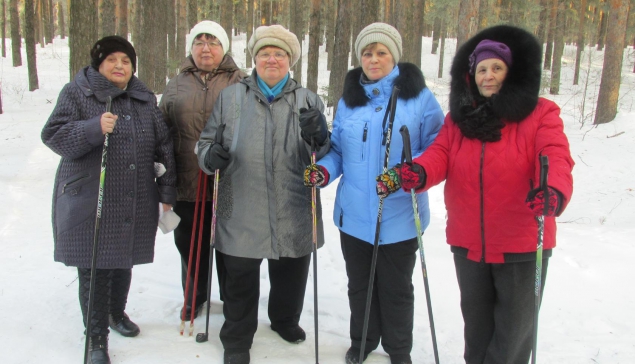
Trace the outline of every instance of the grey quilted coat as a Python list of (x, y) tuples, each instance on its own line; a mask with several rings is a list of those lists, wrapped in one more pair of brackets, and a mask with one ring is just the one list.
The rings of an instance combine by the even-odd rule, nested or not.
[[(97, 269), (122, 269), (153, 261), (155, 236), (157, 230), (159, 202), (174, 204), (176, 200), (176, 174), (172, 143), (168, 129), (156, 104), (155, 95), (133, 75), (126, 90), (119, 89), (90, 66), (81, 70), (72, 81), (62, 89), (57, 104), (42, 131), (42, 141), (61, 157), (55, 180), (53, 194), (53, 226), (55, 246), (54, 259), (69, 266), (89, 268), (91, 263), (101, 160), (104, 138), (101, 129), (100, 119), (106, 108), (107, 97), (112, 96), (112, 113), (118, 116), (114, 131), (109, 137), (103, 202), (100, 230)], [(153, 167), (155, 159), (165, 164), (167, 171), (161, 178), (155, 180)]]
[[(210, 145), (215, 141), (217, 128), (222, 123), (226, 125), (223, 134), (223, 145), (230, 147), (230, 165), (221, 173), (218, 193), (217, 220), (215, 248), (225, 254), (240, 257), (277, 259), (281, 257), (297, 258), (312, 253), (312, 229), (311, 190), (303, 185), (303, 172), (310, 163), (310, 146), (301, 138), (299, 123), (299, 108), (313, 106), (323, 112), (324, 106), (316, 94), (300, 86), (296, 81), (289, 79), (283, 90), (270, 104), (257, 85), (254, 69), (252, 76), (243, 79), (240, 83), (229, 86), (222, 91), (199, 141), (198, 157), (200, 166), (208, 175), (214, 172), (205, 167), (204, 160)], [(321, 204), (318, 190), (317, 201), (317, 216), (318, 246), (322, 246), (324, 242)], [(320, 149), (316, 158), (321, 158), (330, 148), (330, 138)]]

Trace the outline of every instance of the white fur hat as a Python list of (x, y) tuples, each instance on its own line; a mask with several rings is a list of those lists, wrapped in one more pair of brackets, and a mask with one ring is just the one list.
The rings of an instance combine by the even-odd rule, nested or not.
[(284, 50), (290, 55), (290, 66), (293, 67), (300, 57), (300, 44), (296, 35), (280, 25), (273, 25), (269, 26), (261, 26), (256, 28), (251, 38), (248, 43), (247, 48), (254, 59), (260, 49), (266, 46), (274, 46)]
[(220, 24), (209, 20), (203, 20), (195, 25), (186, 36), (186, 56), (189, 56), (191, 53), (192, 44), (197, 37), (202, 34), (209, 34), (215, 36), (220, 42), (222, 46), (223, 50), (223, 55), (227, 53), (229, 49), (229, 40), (228, 36), (226, 32)]

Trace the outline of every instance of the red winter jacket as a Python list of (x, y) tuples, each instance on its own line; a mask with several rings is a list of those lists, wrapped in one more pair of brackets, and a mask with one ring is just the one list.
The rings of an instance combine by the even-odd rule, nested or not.
[[(570, 156), (568, 140), (563, 131), (563, 123), (559, 116), (560, 110), (556, 104), (540, 97), (534, 111), (521, 122), (505, 122), (500, 141), (487, 143), (464, 137), (450, 115), (446, 116), (445, 122), (434, 143), (419, 157), (413, 161), (423, 166), (427, 174), (426, 185), (419, 191), (424, 191), (446, 179), (444, 194), (447, 213), (447, 223), (446, 232), (448, 245), (468, 249), (467, 259), (489, 263), (504, 263), (504, 253), (524, 253), (537, 251), (537, 220), (525, 203), (528, 192), (539, 183), (539, 155), (549, 156), (548, 185), (559, 191), (563, 197), (560, 211), (564, 210), (571, 197), (573, 186), (571, 171), (575, 163)], [(555, 248), (556, 218), (545, 218), (544, 249)]]

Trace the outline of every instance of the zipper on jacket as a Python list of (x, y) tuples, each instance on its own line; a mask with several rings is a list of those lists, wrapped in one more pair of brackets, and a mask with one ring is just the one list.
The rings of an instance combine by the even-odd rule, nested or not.
[(343, 209), (341, 209), (339, 219), (339, 226), (342, 227), (343, 225)]
[(364, 160), (364, 156), (365, 146), (367, 139), (368, 130), (367, 121), (364, 126), (363, 133), (362, 142), (362, 152), (361, 157), (362, 161)]
[(87, 174), (84, 174), (82, 175), (71, 181), (70, 181), (63, 185), (62, 193), (65, 193), (65, 189), (78, 182), (82, 180), (83, 179), (87, 178), (91, 175)]
[(485, 264), (486, 244), (485, 245), (484, 216), (484, 197), (483, 174), (484, 159), (485, 145), (485, 141), (482, 144), (482, 149), (480, 159), (479, 177), (480, 185), (480, 209), (481, 229), (482, 251), (482, 255), (480, 263), (483, 265)]

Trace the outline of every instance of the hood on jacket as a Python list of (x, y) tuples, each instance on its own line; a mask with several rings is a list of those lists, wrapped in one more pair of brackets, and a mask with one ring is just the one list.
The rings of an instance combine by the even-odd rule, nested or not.
[[(228, 55), (225, 55), (222, 60), (218, 67), (213, 72), (217, 74), (223, 73), (239, 71), (239, 69), (232, 57)], [(184, 59), (185, 60), (181, 63), (180, 70), (181, 73), (188, 72), (198, 72), (199, 70), (196, 65), (191, 54)]]
[[(450, 112), (452, 118), (461, 128), (461, 123), (470, 117), (479, 106), (486, 105), (486, 114), (508, 121), (520, 121), (526, 118), (534, 109), (538, 102), (541, 80), (542, 52), (542, 46), (532, 34), (520, 28), (506, 25), (500, 25), (485, 29), (474, 36), (461, 46), (455, 55), (451, 69)], [(488, 39), (503, 43), (508, 46), (512, 54), (512, 62), (499, 93), (487, 100), (480, 95), (474, 80), (474, 76), (469, 74), (469, 57), (480, 42), (484, 39)]]
[[(424, 77), (422, 72), (416, 65), (409, 63), (400, 63), (396, 66), (399, 68), (399, 75), (395, 78), (394, 85), (400, 89), (398, 99), (407, 100), (417, 97), (426, 86)], [(362, 68), (358, 67), (350, 71), (346, 75), (342, 97), (347, 106), (351, 108), (365, 106), (369, 101), (363, 86), (360, 84), (360, 78), (363, 72)]]

